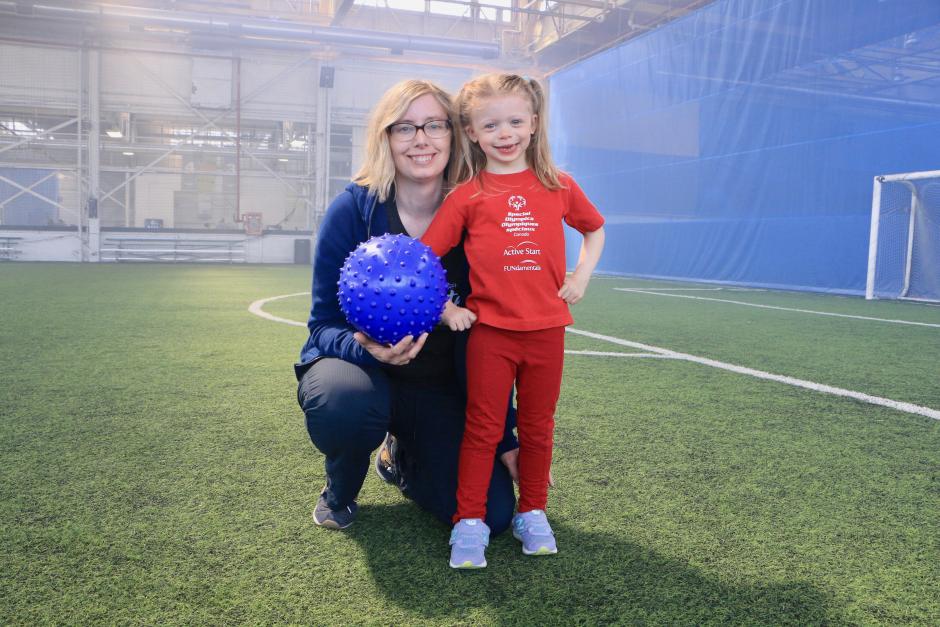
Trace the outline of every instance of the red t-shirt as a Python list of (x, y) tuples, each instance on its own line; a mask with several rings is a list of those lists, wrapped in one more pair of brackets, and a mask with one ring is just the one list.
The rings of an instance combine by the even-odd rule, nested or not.
[(476, 314), (480, 323), (507, 330), (528, 331), (567, 325), (573, 322), (566, 302), (557, 295), (564, 279), (566, 267), (563, 221), (582, 233), (596, 231), (605, 220), (570, 176), (561, 173), (562, 190), (548, 191), (530, 169), (519, 173), (500, 175), (484, 172), (475, 179), (458, 186), (447, 196), (422, 239), (440, 257), (459, 243), (462, 235), (466, 233), (464, 246), (470, 266), (471, 293), (466, 306)]

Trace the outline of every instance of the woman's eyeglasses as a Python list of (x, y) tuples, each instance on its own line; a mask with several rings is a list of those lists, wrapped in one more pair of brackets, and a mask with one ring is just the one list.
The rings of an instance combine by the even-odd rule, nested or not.
[(390, 125), (387, 129), (391, 137), (396, 140), (405, 141), (413, 139), (416, 135), (418, 130), (423, 130), (426, 136), (432, 138), (442, 138), (450, 134), (451, 128), (451, 123), (447, 120), (431, 120), (421, 125), (416, 125), (409, 123), (395, 123)]

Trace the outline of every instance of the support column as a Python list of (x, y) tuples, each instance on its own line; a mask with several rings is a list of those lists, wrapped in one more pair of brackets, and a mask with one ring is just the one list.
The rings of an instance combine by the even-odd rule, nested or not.
[[(136, 201), (133, 188), (137, 182), (129, 180), (130, 173), (125, 171), (124, 202), (124, 227), (133, 227), (135, 224), (135, 215), (134, 204)], [(129, 145), (133, 147), (136, 146), (136, 127), (134, 123), (134, 115), (131, 113), (127, 113), (127, 127), (126, 131)]]
[(85, 52), (83, 47), (78, 50), (78, 67), (79, 71), (78, 84), (77, 115), (77, 132), (76, 181), (77, 191), (76, 198), (77, 232), (78, 242), (79, 262), (85, 261), (84, 230), (84, 213), (85, 195), (83, 157), (83, 137), (84, 127), (83, 123), (84, 111), (85, 77)]
[(305, 230), (312, 231), (314, 222), (314, 214), (316, 203), (315, 193), (316, 185), (312, 182), (316, 172), (315, 157), (315, 146), (317, 146), (314, 125), (307, 122), (305, 136), (306, 147), (305, 154), (305, 174), (302, 188), (304, 196), (305, 210)]
[[(330, 113), (331, 89), (319, 85), (317, 93), (316, 136), (314, 159), (314, 216), (311, 228), (316, 232), (328, 205), (329, 181), (330, 124)], [(318, 70), (322, 64), (318, 64)]]
[(88, 230), (88, 261), (98, 262), (100, 257), (100, 220), (98, 212), (98, 204), (100, 196), (100, 148), (99, 144), (100, 132), (100, 51), (91, 49), (88, 53), (89, 66), (88, 79), (89, 119), (88, 146), (89, 187), (87, 200)]

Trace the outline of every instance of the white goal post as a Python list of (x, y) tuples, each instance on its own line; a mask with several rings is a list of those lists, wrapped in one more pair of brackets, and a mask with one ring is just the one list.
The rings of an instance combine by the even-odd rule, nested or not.
[(866, 299), (880, 298), (940, 301), (940, 170), (877, 176), (874, 178), (866, 290)]

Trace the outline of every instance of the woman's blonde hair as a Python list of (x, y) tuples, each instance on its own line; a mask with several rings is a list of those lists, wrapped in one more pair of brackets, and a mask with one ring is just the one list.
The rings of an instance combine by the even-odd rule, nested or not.
[(468, 181), (486, 168), (486, 156), (477, 143), (470, 140), (465, 129), (471, 125), (471, 114), (481, 101), (490, 98), (508, 95), (518, 95), (529, 102), (533, 113), (538, 116), (536, 130), (526, 151), (526, 160), (544, 187), (551, 190), (563, 188), (559, 180), (559, 171), (553, 161), (548, 143), (547, 120), (547, 103), (544, 92), (538, 81), (514, 74), (502, 73), (491, 73), (476, 78), (466, 83), (461, 89), (455, 101), (455, 108), (459, 117), (460, 127), (459, 140), (463, 157), (457, 179), (461, 182)]
[[(355, 183), (365, 186), (378, 196), (379, 202), (385, 202), (389, 196), (396, 172), (387, 130), (389, 126), (401, 118), (416, 99), (429, 94), (435, 97), (447, 113), (453, 129), (458, 128), (458, 122), (451, 97), (448, 93), (433, 83), (423, 80), (405, 80), (389, 88), (375, 106), (371, 114), (366, 131), (366, 144), (363, 164), (353, 179)], [(448, 165), (444, 172), (446, 189), (450, 187), (456, 182), (457, 165), (459, 158), (459, 142), (452, 136)]]

